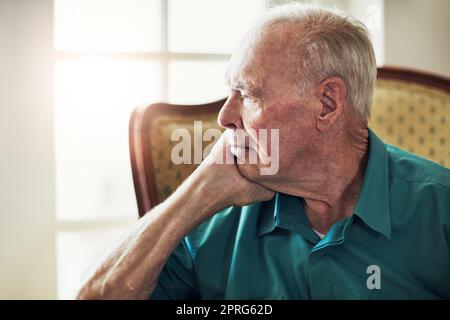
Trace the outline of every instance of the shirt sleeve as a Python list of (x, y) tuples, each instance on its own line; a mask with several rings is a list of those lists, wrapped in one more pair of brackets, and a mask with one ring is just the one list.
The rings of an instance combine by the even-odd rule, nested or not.
[(195, 274), (193, 260), (190, 249), (185, 237), (176, 248), (167, 261), (160, 274), (156, 288), (149, 298), (152, 300), (181, 300), (200, 299), (197, 286), (197, 282)]

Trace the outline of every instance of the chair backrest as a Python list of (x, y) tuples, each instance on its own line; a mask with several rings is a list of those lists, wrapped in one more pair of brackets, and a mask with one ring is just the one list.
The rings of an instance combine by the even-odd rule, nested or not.
[(450, 80), (442, 77), (421, 72), (391, 67), (378, 68), (378, 78), (376, 83), (369, 125), (385, 142), (417, 154), (446, 166), (450, 168)]
[[(200, 105), (175, 105), (164, 103), (157, 103), (149, 106), (136, 108), (133, 112), (130, 119), (129, 134), (130, 155), (134, 185), (138, 206), (139, 215), (142, 216), (153, 207), (167, 198), (179, 185), (183, 180), (193, 172), (198, 165), (194, 163), (193, 147), (191, 154), (192, 164), (174, 164), (171, 160), (171, 155), (173, 148), (182, 141), (172, 141), (172, 135), (176, 129), (186, 129), (194, 138), (194, 121), (201, 121), (202, 133), (211, 128), (220, 128), (217, 122), (217, 115), (225, 100), (225, 99), (211, 103)], [(204, 140), (203, 147), (211, 143)], [(190, 145), (194, 145), (192, 140)]]
[[(395, 68), (379, 68), (369, 126), (385, 141), (450, 167), (450, 80), (430, 74)], [(200, 105), (173, 105), (165, 103), (157, 103), (149, 106), (136, 108), (131, 115), (129, 131), (130, 154), (134, 185), (140, 217), (149, 211), (152, 207), (165, 200), (178, 186), (184, 179), (194, 171), (198, 164), (185, 164), (175, 165), (171, 160), (172, 148), (180, 142), (171, 140), (174, 129), (187, 129), (194, 137), (194, 121), (202, 121), (202, 131), (212, 128), (218, 128), (217, 115), (226, 99), (211, 103)]]

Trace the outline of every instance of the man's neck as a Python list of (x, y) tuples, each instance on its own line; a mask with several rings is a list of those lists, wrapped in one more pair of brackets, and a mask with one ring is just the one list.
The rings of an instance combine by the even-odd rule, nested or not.
[(323, 148), (318, 157), (306, 164), (298, 163), (298, 168), (294, 168), (289, 174), (290, 180), (285, 184), (276, 186), (276, 191), (298, 196), (303, 198), (305, 211), (312, 227), (324, 235), (336, 221), (352, 215), (363, 182), (365, 170), (368, 158), (368, 130), (362, 128), (350, 136), (345, 134), (338, 138), (333, 140), (332, 144)]

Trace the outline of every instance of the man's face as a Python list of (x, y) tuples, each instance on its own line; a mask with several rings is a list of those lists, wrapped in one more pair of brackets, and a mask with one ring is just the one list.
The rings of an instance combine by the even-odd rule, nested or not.
[[(289, 56), (281, 46), (270, 43), (258, 46), (250, 45), (243, 47), (232, 56), (227, 74), (227, 80), (230, 90), (230, 94), (219, 115), (218, 121), (221, 126), (225, 127), (232, 138), (228, 141), (233, 145), (232, 152), (242, 163), (237, 165), (242, 174), (253, 181), (268, 182), (286, 178), (293, 163), (304, 162), (305, 164), (312, 159), (310, 152), (317, 137), (317, 132), (314, 119), (317, 112), (317, 103), (312, 89), (307, 92), (300, 92), (295, 79), (296, 72), (293, 68), (297, 65), (299, 61), (291, 61), (299, 57)], [(271, 151), (275, 150), (271, 143), (271, 129), (279, 129), (279, 169), (277, 173), (271, 176), (261, 176), (261, 168), (267, 165), (267, 160), (276, 155), (271, 155)], [(248, 147), (257, 145), (258, 163), (251, 162), (245, 155)], [(245, 141), (244, 145), (235, 138), (235, 133), (240, 130), (245, 131), (250, 140)], [(261, 129), (265, 129), (267, 133), (267, 143), (261, 140)]]

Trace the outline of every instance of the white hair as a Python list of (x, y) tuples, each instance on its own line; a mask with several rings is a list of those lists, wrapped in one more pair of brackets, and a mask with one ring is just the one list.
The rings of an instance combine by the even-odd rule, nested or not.
[(314, 5), (307, 5), (295, 3), (279, 6), (271, 9), (260, 19), (253, 29), (253, 36), (260, 37), (267, 28), (276, 24), (286, 22), (298, 24), (301, 29), (298, 47), (301, 64), (295, 68), (300, 72), (298, 82), (306, 89), (313, 81), (321, 80), (333, 76), (339, 76), (345, 82), (347, 89), (347, 103), (353, 108), (357, 115), (367, 119), (369, 117), (372, 100), (373, 88), (377, 70), (375, 56), (368, 31), (363, 23), (350, 16), (336, 10), (327, 9)]

